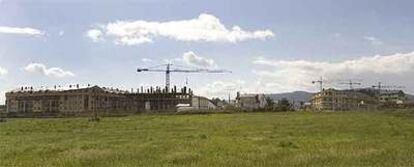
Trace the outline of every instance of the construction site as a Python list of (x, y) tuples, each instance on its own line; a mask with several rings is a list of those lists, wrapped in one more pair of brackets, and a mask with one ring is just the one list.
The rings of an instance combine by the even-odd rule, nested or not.
[[(225, 100), (214, 103), (208, 98), (194, 94), (193, 90), (185, 86), (180, 88), (171, 85), (170, 77), (171, 73), (230, 73), (230, 71), (222, 70), (196, 69), (187, 69), (174, 67), (172, 64), (165, 64), (147, 68), (138, 68), (137, 73), (148, 72), (156, 72), (165, 73), (165, 86), (156, 86), (132, 88), (129, 90), (122, 90), (117, 88), (75, 84), (64, 87), (57, 85), (50, 88), (43, 87), (37, 88), (30, 86), (21, 87), (6, 93), (6, 101), (1, 113), (5, 113), (8, 117), (79, 116), (92, 116), (96, 118), (100, 115), (119, 115), (131, 113), (164, 113), (179, 112), (199, 110), (211, 110), (224, 109), (227, 105), (239, 111), (254, 111), (266, 109), (272, 110), (278, 102), (264, 94), (258, 93), (243, 93), (237, 92), (234, 102), (229, 98), (227, 102)], [(362, 82), (356, 82), (351, 80), (338, 83), (350, 87), (347, 89), (336, 89), (332, 87), (325, 88), (326, 81), (322, 78), (311, 82), (319, 86), (320, 91), (312, 94), (310, 98), (302, 103), (311, 105), (305, 106), (295, 107), (293, 98), (292, 104), (289, 110), (293, 110), (303, 108), (309, 108), (313, 111), (338, 111), (361, 110), (376, 110), (385, 105), (397, 107), (407, 104), (407, 99), (405, 93), (396, 86), (385, 85), (380, 82), (378, 84), (368, 88), (354, 88), (357, 86), (362, 86)]]
[(77, 84), (64, 87), (55, 85), (51, 88), (44, 88), (46, 87), (36, 88), (29, 86), (21, 87), (6, 93), (5, 114), (6, 112), (8, 117), (65, 116), (80, 116), (115, 115), (131, 113), (146, 113), (150, 112), (154, 113), (175, 112), (182, 108), (189, 110), (206, 110), (215, 109), (215, 107), (208, 98), (194, 95), (193, 91), (187, 87), (177, 88), (177, 86), (170, 86), (170, 74), (178, 72), (181, 73), (224, 73), (229, 72), (224, 70), (192, 69), (185, 69), (173, 68), (171, 63), (148, 68), (138, 68), (136, 72), (160, 72), (165, 73), (165, 86), (158, 86), (145, 88), (141, 86), (140, 88), (132, 88), (129, 90), (123, 90), (116, 88), (112, 88), (88, 85), (84, 86)]
[(350, 88), (341, 90), (337, 89), (331, 88), (324, 89), (324, 81), (321, 76), (320, 80), (312, 81), (313, 84), (319, 84), (320, 88), (319, 92), (313, 95), (310, 101), (312, 110), (317, 111), (339, 111), (362, 110), (376, 110), (387, 107), (396, 107), (407, 106), (409, 103), (405, 93), (399, 89), (404, 88), (403, 86), (389, 85), (384, 85), (380, 82), (378, 82), (378, 85), (373, 85), (367, 88), (355, 88), (355, 86), (359, 86), (363, 83), (350, 80), (346, 82), (341, 82), (338, 84), (348, 85)]
[(112, 114), (150, 112), (164, 112), (175, 111), (178, 104), (191, 104), (192, 93), (191, 89), (184, 87), (177, 90), (176, 86), (170, 91), (156, 87), (152, 87), (145, 89), (142, 87), (135, 92), (125, 91), (117, 89), (95, 86), (91, 86), (82, 88), (76, 86), (69, 88), (36, 90), (31, 87), (24, 87), (6, 93), (6, 110), (9, 116), (75, 116), (90, 115), (96, 112), (100, 114)]

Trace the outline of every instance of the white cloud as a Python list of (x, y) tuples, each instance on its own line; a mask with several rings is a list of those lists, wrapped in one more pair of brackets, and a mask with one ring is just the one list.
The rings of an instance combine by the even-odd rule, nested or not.
[(242, 80), (236, 80), (232, 81), (215, 81), (202, 86), (203, 87), (197, 88), (195, 89), (196, 93), (195, 91), (196, 94), (208, 97), (214, 97), (227, 98), (228, 94), (232, 94), (230, 95), (233, 96), (233, 99), (235, 94), (237, 91), (241, 91), (239, 90), (246, 85), (246, 82)]
[(62, 30), (58, 32), (58, 36), (63, 36), (65, 32), (65, 31)]
[(372, 84), (379, 81), (397, 82), (401, 84), (409, 85), (413, 85), (412, 77), (414, 74), (414, 52), (404, 54), (396, 54), (385, 56), (379, 56), (363, 57), (356, 59), (333, 63), (331, 62), (316, 62), (301, 60), (294, 61), (270, 60), (262, 57), (257, 59), (252, 63), (266, 67), (270, 67), (270, 69), (253, 70), (253, 73), (257, 75), (262, 82), (265, 89), (289, 91), (301, 89), (304, 90), (313, 90), (316, 86), (311, 84), (311, 81), (316, 79), (322, 76), (331, 81), (353, 78), (361, 78), (367, 84)]
[(57, 67), (47, 68), (44, 64), (36, 63), (31, 63), (24, 68), (24, 70), (30, 73), (34, 73), (39, 74), (50, 77), (59, 78), (67, 77), (71, 77), (75, 76), (75, 74), (69, 71), (66, 71), (62, 69)]
[(142, 20), (134, 21), (118, 21), (104, 25), (98, 26), (99, 27), (88, 31), (88, 36), (94, 41), (96, 41), (97, 36), (112, 39), (118, 44), (127, 45), (135, 45), (152, 42), (155, 37), (162, 37), (169, 38), (181, 41), (196, 41), (219, 42), (229, 42), (233, 43), (253, 39), (262, 39), (262, 40), (273, 37), (274, 33), (270, 30), (246, 31), (238, 26), (234, 26), (230, 29), (226, 28), (216, 16), (208, 14), (201, 14), (198, 18), (187, 20), (180, 20), (163, 22), (147, 21)]
[(0, 33), (11, 34), (27, 35), (34, 36), (42, 36), (46, 34), (42, 31), (37, 29), (26, 27), (22, 28), (18, 27), (14, 27), (0, 26)]
[(335, 38), (339, 38), (343, 37), (342, 33), (337, 33), (339, 32), (333, 34), (334, 39)]
[(215, 60), (211, 59), (196, 55), (194, 52), (190, 51), (189, 51), (185, 53), (184, 53), (182, 58), (184, 62), (188, 65), (200, 67), (207, 68), (217, 68), (217, 66), (214, 61)]
[(372, 46), (373, 45), (376, 46), (383, 45), (384, 43), (379, 39), (375, 37), (371, 36), (365, 36), (364, 39), (370, 42)]
[(97, 29), (92, 29), (87, 32), (87, 36), (92, 39), (93, 42), (98, 42), (103, 40), (103, 35), (102, 31), (101, 31)]
[(9, 72), (5, 69), (1, 67), (0, 68), (0, 76), (5, 75)]
[(152, 59), (146, 58), (142, 58), (141, 61), (145, 63), (148, 63), (154, 61)]

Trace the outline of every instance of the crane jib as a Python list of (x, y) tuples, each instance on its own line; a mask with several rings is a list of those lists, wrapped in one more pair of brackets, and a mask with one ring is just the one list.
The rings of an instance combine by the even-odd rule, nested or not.
[[(172, 64), (163, 64), (163, 65), (153, 66), (155, 67), (143, 68), (139, 68), (138, 67), (137, 72), (163, 72), (167, 75), (165, 76), (166, 82), (166, 89), (169, 90), (170, 86), (170, 73), (174, 72), (189, 73), (231, 73), (231, 71), (223, 70), (219, 70), (201, 69), (177, 69), (175, 68), (171, 69)], [(167, 67), (164, 69), (159, 69), (160, 66), (162, 66)]]

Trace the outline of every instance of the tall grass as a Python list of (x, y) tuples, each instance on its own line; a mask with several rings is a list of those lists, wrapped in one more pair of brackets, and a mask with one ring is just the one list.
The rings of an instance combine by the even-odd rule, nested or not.
[(0, 123), (0, 166), (95, 166), (99, 167), (112, 166), (287, 166), (414, 166), (414, 116), (412, 110), (403, 112), (347, 112), (325, 113), (257, 113), (221, 114), (199, 115), (142, 115), (113, 118), (104, 118), (99, 122), (88, 122), (86, 118), (54, 119), (10, 119), (4, 123)]

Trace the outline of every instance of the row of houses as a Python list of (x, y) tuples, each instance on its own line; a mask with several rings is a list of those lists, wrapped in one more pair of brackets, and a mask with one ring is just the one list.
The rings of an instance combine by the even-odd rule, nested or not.
[(407, 103), (407, 99), (406, 95), (403, 91), (399, 90), (381, 90), (369, 88), (362, 88), (364, 89), (343, 90), (329, 89), (325, 89), (313, 95), (311, 101), (313, 111), (314, 110), (320, 110), (318, 111), (327, 110), (335, 111), (338, 110), (342, 111), (351, 110), (374, 110), (380, 107), (393, 106), (402, 106)]
[[(390, 105), (394, 106), (403, 105), (407, 103), (407, 98), (404, 92), (400, 90), (381, 90), (369, 88), (361, 89), (343, 90), (339, 90), (331, 88), (329, 89), (324, 89), (320, 92), (313, 94), (309, 102), (303, 101), (298, 106), (292, 104), (291, 108), (307, 108), (316, 111), (322, 111), (326, 110), (335, 111), (360, 110), (373, 110), (377, 109), (386, 105)], [(243, 110), (255, 110), (264, 109), (268, 103), (266, 99), (266, 95), (262, 94), (242, 94), (238, 93), (235, 102), (235, 106)]]
[[(212, 110), (223, 109), (225, 105), (230, 105), (240, 109), (249, 111), (263, 109), (269, 105), (266, 95), (262, 94), (242, 94), (238, 92), (235, 101), (228, 103), (224, 103), (221, 101), (214, 103), (209, 99), (205, 97), (193, 95), (193, 92), (185, 87), (178, 90), (176, 87), (168, 91), (159, 87), (144, 89), (137, 89), (136, 92), (96, 86), (91, 86), (80, 88), (79, 86), (66, 88), (42, 89), (34, 89), (31, 87), (23, 87), (6, 93), (6, 105), (0, 108), (0, 112), (13, 116), (37, 114), (51, 114), (80, 115), (94, 112), (107, 113), (120, 113), (161, 112), (189, 111), (198, 110)], [(363, 109), (369, 110), (374, 109), (383, 104), (393, 104), (397, 105), (404, 104), (407, 98), (403, 91), (393, 90), (363, 89), (349, 90), (324, 89), (320, 92), (313, 94), (309, 103), (302, 103), (308, 108), (318, 111), (326, 110), (339, 111)]]

